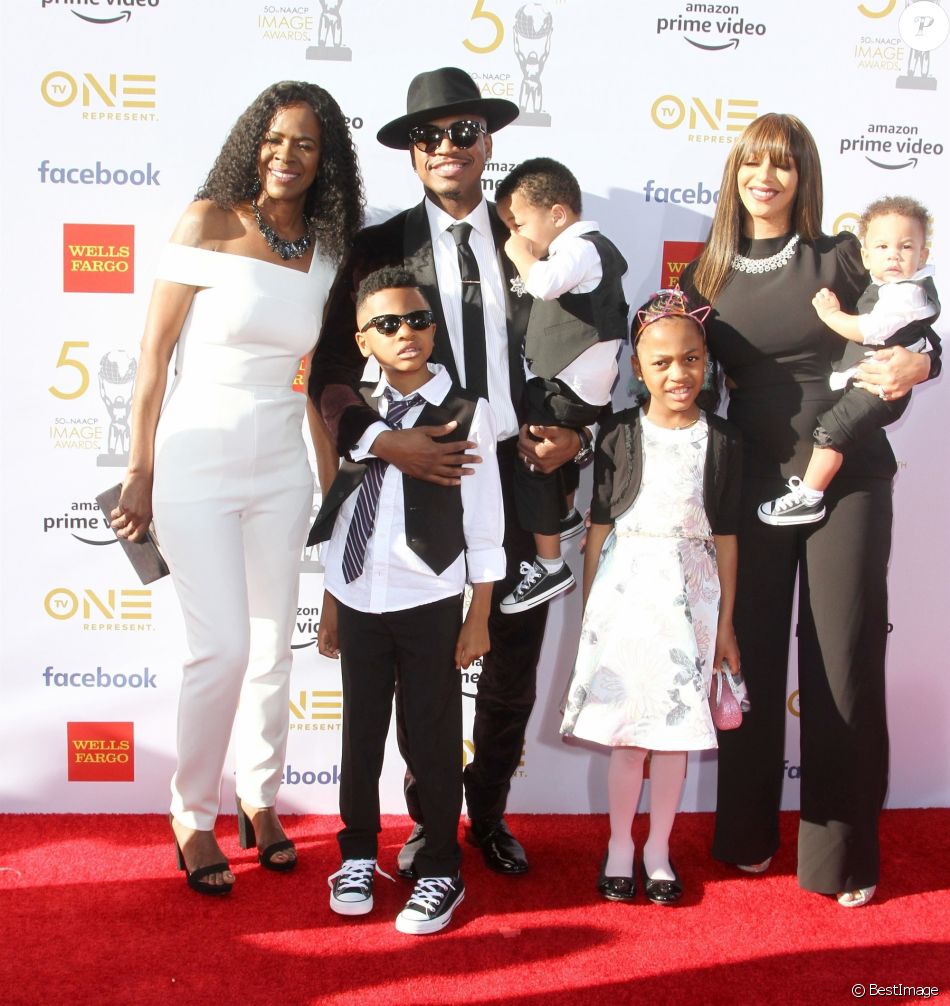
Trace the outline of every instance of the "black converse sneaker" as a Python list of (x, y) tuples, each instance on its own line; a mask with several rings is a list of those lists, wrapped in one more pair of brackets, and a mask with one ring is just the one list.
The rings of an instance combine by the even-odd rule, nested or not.
[(340, 915), (355, 916), (369, 913), (373, 907), (373, 886), (374, 872), (391, 880), (392, 878), (379, 868), (375, 859), (346, 859), (340, 869), (328, 878), (328, 884), (331, 888), (330, 899), (330, 908)]
[(585, 528), (585, 521), (583, 516), (573, 507), (570, 513), (559, 521), (559, 536), (561, 541), (567, 540), (583, 532)]
[(460, 875), (456, 877), (432, 877), (422, 878), (417, 881), (412, 895), (404, 908), (397, 916), (395, 926), (398, 931), (406, 934), (421, 935), (437, 932), (449, 924), (454, 911), (464, 898), (464, 884)]
[(758, 508), (759, 519), (767, 524), (777, 526), (789, 526), (819, 522), (825, 515), (825, 508), (821, 499), (815, 502), (809, 502), (806, 498), (802, 481), (798, 476), (792, 476), (788, 483), (789, 492), (774, 500), (763, 503)]
[(500, 607), (501, 613), (513, 613), (529, 609), (546, 601), (574, 585), (576, 580), (566, 562), (556, 572), (548, 572), (540, 562), (536, 561), (532, 563), (522, 562), (520, 570), (524, 577), (513, 591), (502, 600)]

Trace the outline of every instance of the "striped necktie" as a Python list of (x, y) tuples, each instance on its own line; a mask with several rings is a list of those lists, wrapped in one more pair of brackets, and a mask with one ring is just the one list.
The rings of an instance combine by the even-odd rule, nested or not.
[[(342, 566), (346, 583), (350, 583), (362, 574), (364, 565), (367, 544), (374, 531), (378, 504), (383, 479), (389, 463), (375, 458), (368, 461), (366, 473), (361, 483), (356, 505), (345, 542)], [(422, 396), (415, 394), (400, 400), (394, 400), (390, 390), (386, 388), (383, 393), (389, 403), (386, 416), (381, 418), (391, 429), (401, 429), (401, 423), (410, 409), (424, 402)]]

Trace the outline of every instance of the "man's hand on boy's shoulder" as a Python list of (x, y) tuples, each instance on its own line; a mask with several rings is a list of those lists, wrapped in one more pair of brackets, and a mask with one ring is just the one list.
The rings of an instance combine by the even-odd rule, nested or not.
[(446, 424), (437, 426), (416, 426), (406, 430), (394, 430), (381, 433), (372, 444), (373, 455), (395, 466), (405, 475), (444, 486), (460, 486), (461, 477), (474, 474), (474, 468), (467, 467), (481, 462), (481, 457), (470, 453), (477, 445), (472, 441), (439, 442), (435, 439), (452, 432), (458, 423), (454, 420)]

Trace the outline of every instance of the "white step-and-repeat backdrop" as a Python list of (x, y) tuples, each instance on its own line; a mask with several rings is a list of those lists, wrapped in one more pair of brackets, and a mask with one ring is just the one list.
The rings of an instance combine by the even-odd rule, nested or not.
[[(825, 164), (825, 230), (851, 228), (865, 204), (882, 193), (906, 193), (922, 199), (934, 217), (932, 260), (950, 298), (948, 165), (950, 161), (950, 55), (947, 8), (926, 0), (711, 4), (610, 0), (206, 0), (18, 0), (4, 4), (2, 20), (2, 396), (2, 656), (0, 660), (0, 809), (18, 811), (160, 811), (167, 806), (184, 630), (170, 581), (141, 586), (94, 505), (94, 496), (122, 477), (138, 344), (159, 249), (210, 166), (233, 120), (265, 85), (287, 78), (317, 81), (333, 93), (349, 118), (360, 153), (373, 222), (419, 200), (421, 192), (406, 155), (379, 147), (378, 126), (404, 112), (407, 83), (418, 71), (452, 63), (468, 70), (484, 93), (520, 102), (522, 117), (497, 136), (484, 182), (487, 191), (520, 160), (545, 153), (568, 163), (583, 184), (586, 212), (617, 242), (630, 262), (626, 295), (634, 306), (677, 275), (705, 238), (726, 153), (745, 124), (765, 110), (793, 111), (813, 129)], [(890, 577), (893, 625), (888, 658), (892, 772), (889, 806), (950, 806), (950, 679), (943, 623), (950, 609), (947, 439), (950, 411), (945, 378), (918, 390), (907, 414), (891, 433), (901, 470), (895, 483), (896, 529)], [(280, 802), (284, 810), (333, 813), (337, 808), (341, 703), (339, 666), (315, 652), (323, 583), (314, 556), (304, 556), (296, 631), (288, 760)], [(585, 812), (606, 806), (604, 754), (560, 742), (557, 706), (572, 664), (579, 619), (579, 590), (552, 604), (537, 702), (509, 805), (513, 811)], [(684, 807), (712, 809), (716, 757), (691, 758)], [(797, 807), (799, 759), (794, 665), (789, 683), (786, 806)], [(384, 811), (401, 812), (401, 764), (393, 746), (384, 774)], [(469, 719), (478, 673), (462, 675)], [(230, 806), (231, 779), (224, 778), (223, 806)], [(627, 400), (627, 369), (616, 401)]]

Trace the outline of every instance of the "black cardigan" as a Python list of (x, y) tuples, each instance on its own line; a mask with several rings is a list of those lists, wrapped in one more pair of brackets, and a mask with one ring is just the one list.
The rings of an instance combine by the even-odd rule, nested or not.
[[(610, 525), (632, 505), (640, 490), (643, 468), (643, 455), (639, 409), (631, 408), (612, 415), (601, 424), (594, 455), (594, 487), (591, 505), (591, 522)], [(704, 507), (714, 536), (737, 534), (741, 477), (741, 439), (737, 429), (717, 415), (706, 413), (709, 432), (704, 471)]]

